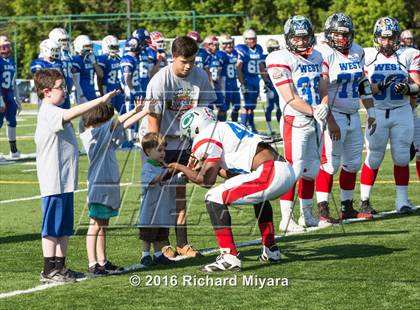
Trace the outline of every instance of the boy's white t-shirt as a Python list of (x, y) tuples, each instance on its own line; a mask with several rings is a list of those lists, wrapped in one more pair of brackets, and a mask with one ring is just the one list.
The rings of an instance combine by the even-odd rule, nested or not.
[(63, 123), (63, 115), (66, 110), (52, 104), (42, 103), (38, 112), (37, 126), (35, 132), (36, 158), (37, 172), (41, 195), (42, 197), (66, 193), (73, 192), (77, 189), (78, 175), (78, 145), (76, 136), (71, 122)]
[(120, 208), (120, 179), (118, 163), (116, 156), (116, 150), (124, 139), (124, 133), (123, 126), (119, 123), (114, 129), (112, 120), (110, 120), (98, 127), (86, 129), (80, 136), (83, 145), (88, 157), (90, 164), (88, 172), (88, 203), (99, 203), (115, 209)]

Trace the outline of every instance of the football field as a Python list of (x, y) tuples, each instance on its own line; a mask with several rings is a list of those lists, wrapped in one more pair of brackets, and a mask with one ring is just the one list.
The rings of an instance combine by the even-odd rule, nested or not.
[[(139, 150), (117, 152), (122, 174), (121, 181), (122, 205), (119, 216), (111, 220), (107, 238), (107, 253), (110, 260), (117, 265), (131, 267), (131, 271), (121, 274), (87, 279), (73, 284), (40, 286), (39, 277), (42, 267), (42, 257), (40, 237), (41, 209), (35, 162), (33, 158), (0, 165), (0, 309), (44, 309), (48, 307), (93, 309), (110, 308), (138, 309), (143, 308), (229, 308), (346, 309), (416, 309), (420, 304), (420, 209), (413, 216), (394, 215), (395, 190), (392, 162), (388, 151), (379, 172), (371, 203), (381, 214), (373, 220), (348, 222), (340, 225), (288, 235), (276, 231), (282, 258), (281, 263), (274, 265), (263, 264), (256, 260), (261, 251), (258, 226), (251, 206), (231, 207), (233, 230), (243, 264), (243, 272), (206, 275), (197, 269), (202, 265), (213, 261), (217, 255), (216, 243), (204, 203), (205, 189), (188, 184), (188, 204), (189, 242), (206, 253), (202, 258), (181, 260), (170, 266), (138, 269), (141, 248), (136, 225), (139, 209), (141, 163)], [(87, 157), (81, 155), (79, 169), (79, 189), (75, 195), (75, 234), (70, 240), (66, 265), (73, 270), (86, 272), (87, 264), (85, 240), (88, 224), (86, 194)], [(36, 105), (27, 105), (18, 117), (17, 142), (20, 152), (27, 154), (35, 153), (34, 134), (36, 123)], [(414, 160), (410, 165), (409, 197), (414, 205), (420, 206), (420, 183), (416, 177)], [(336, 181), (330, 206), (332, 213), (336, 218), (339, 205), (339, 194)], [(9, 154), (5, 126), (0, 131), (0, 153)], [(276, 230), (280, 221), (279, 201), (272, 201)], [(267, 131), (260, 106), (257, 115), (257, 129)], [(355, 207), (359, 206), (359, 185), (356, 184)], [(295, 205), (295, 219), (299, 216), (299, 207)], [(174, 234), (171, 230), (171, 242), (175, 244)], [(282, 143), (275, 145), (281, 151)]]

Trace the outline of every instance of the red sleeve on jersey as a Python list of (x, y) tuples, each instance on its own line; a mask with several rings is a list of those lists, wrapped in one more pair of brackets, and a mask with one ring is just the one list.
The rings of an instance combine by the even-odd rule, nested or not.
[(289, 83), (293, 83), (293, 80), (289, 79), (279, 82), (275, 83), (275, 86), (278, 86)]

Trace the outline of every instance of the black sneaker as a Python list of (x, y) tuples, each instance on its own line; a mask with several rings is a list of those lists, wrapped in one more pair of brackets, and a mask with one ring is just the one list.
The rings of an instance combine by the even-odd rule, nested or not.
[(377, 214), (377, 211), (371, 206), (370, 201), (368, 198), (367, 200), (363, 200), (361, 201), (360, 210), (362, 213), (373, 214)]
[(86, 278), (86, 275), (83, 273), (74, 271), (70, 269), (64, 267), (64, 268), (60, 270), (60, 273), (63, 275), (76, 278), (76, 280), (78, 280)]
[(344, 220), (345, 219), (359, 218), (360, 219), (372, 219), (373, 215), (369, 213), (357, 212), (359, 211), (354, 210), (353, 205), (353, 200), (346, 200), (341, 202), (341, 205), (340, 218)]
[(162, 254), (162, 255), (159, 256), (154, 258), (154, 262), (157, 264), (162, 264), (166, 265), (175, 263), (176, 262), (168, 258)]
[(54, 269), (56, 270), (51, 271), (48, 275), (46, 275), (42, 272), (41, 271), (40, 278), (40, 282), (44, 284), (57, 283), (72, 283), (76, 282), (77, 278), (72, 274), (68, 273), (61, 273), (60, 270)]
[(322, 226), (323, 223), (334, 224), (340, 223), (339, 222), (339, 221), (330, 216), (329, 205), (327, 201), (324, 201), (317, 204), (318, 208), (319, 218), (321, 226)]
[(107, 261), (105, 265), (101, 266), (106, 270), (104, 271), (110, 272), (123, 271), (124, 269), (123, 267), (119, 267), (113, 264), (109, 261)]
[(148, 256), (143, 256), (140, 261), (140, 264), (146, 267), (148, 267), (156, 265), (156, 263), (152, 257), (151, 255), (146, 255)]
[(96, 275), (104, 275), (108, 274), (108, 271), (105, 270), (104, 266), (100, 266), (97, 262), (96, 264), (88, 268), (88, 272), (91, 274)]

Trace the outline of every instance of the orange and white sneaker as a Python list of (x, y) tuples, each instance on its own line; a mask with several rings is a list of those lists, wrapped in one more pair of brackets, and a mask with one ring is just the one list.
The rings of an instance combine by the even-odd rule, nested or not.
[(187, 244), (181, 248), (177, 246), (176, 249), (177, 254), (182, 256), (191, 257), (201, 257), (202, 255), (198, 250), (194, 249), (192, 245), (188, 244)]
[(161, 249), (161, 250), (164, 256), (168, 258), (174, 258), (176, 255), (176, 253), (173, 248), (169, 245), (165, 246)]

